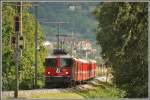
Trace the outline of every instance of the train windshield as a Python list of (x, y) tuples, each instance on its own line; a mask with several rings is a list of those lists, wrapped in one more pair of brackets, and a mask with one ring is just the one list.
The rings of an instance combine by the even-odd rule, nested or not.
[(59, 60), (55, 58), (49, 58), (45, 59), (45, 66), (48, 67), (57, 67), (59, 62), (60, 67), (72, 67), (73, 63), (72, 59), (70, 58), (60, 58), (60, 60)]

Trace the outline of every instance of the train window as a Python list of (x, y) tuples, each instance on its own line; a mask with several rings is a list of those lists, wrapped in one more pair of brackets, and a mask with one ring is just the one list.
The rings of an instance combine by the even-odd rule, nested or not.
[(55, 67), (55, 59), (53, 58), (48, 58), (50, 59), (45, 59), (45, 66), (48, 67)]
[[(73, 60), (69, 58), (61, 58), (60, 65), (62, 67), (72, 67), (73, 63)], [(49, 59), (45, 59), (45, 66), (48, 67), (56, 67), (56, 62), (58, 61), (54, 58), (47, 58)]]
[(61, 62), (62, 67), (72, 67), (73, 63), (72, 59), (67, 58), (63, 58), (62, 57)]

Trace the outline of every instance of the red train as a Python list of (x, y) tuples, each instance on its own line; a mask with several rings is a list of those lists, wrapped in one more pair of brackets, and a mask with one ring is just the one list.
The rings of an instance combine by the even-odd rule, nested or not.
[(51, 86), (61, 84), (74, 84), (74, 85), (79, 82), (81, 82), (94, 78), (96, 75), (96, 61), (92, 60), (89, 61), (72, 57), (68, 55), (62, 55), (58, 54), (56, 55), (50, 56), (45, 59), (45, 85), (47, 86)]

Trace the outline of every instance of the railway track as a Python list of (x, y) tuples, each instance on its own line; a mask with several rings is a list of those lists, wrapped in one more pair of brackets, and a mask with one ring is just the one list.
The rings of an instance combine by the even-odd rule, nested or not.
[[(85, 84), (80, 84), (74, 87), (64, 88), (51, 88), (45, 89), (47, 88), (40, 89), (26, 90), (20, 90), (19, 93), (19, 97), (28, 97), (34, 94), (38, 94), (53, 93), (58, 93), (71, 92), (82, 91), (95, 89), (96, 86), (100, 85), (100, 82), (105, 82), (106, 77), (97, 77), (93, 79), (94, 80), (89, 81)], [(12, 97), (14, 96), (14, 91), (4, 91), (3, 90), (2, 95), (3, 98)]]

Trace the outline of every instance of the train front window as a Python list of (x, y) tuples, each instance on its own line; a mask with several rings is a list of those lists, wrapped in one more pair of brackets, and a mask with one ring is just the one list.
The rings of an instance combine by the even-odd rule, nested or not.
[(55, 67), (55, 59), (53, 58), (47, 58), (49, 59), (45, 59), (45, 66), (48, 67)]
[(68, 58), (60, 58), (60, 60), (59, 60), (55, 58), (48, 58), (46, 59), (45, 60), (45, 66), (48, 67), (58, 67), (60, 64), (60, 67), (71, 67), (73, 63), (72, 59)]
[(61, 66), (64, 67), (71, 67), (73, 62), (72, 63), (72, 59), (68, 58), (62, 58), (61, 61)]

